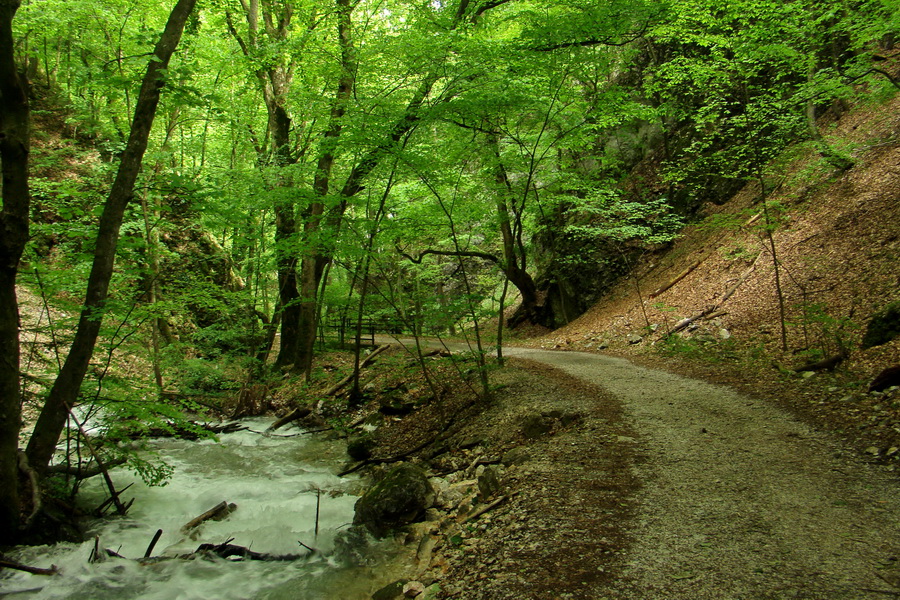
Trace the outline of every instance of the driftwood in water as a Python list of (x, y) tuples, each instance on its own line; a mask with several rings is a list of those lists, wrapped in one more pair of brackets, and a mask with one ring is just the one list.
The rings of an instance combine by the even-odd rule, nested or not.
[(285, 416), (279, 419), (266, 429), (266, 432), (274, 431), (291, 422), (306, 417), (312, 413), (312, 408), (304, 406), (295, 409)]
[(163, 532), (163, 529), (158, 529), (147, 548), (144, 555), (144, 558), (149, 558), (152, 554), (153, 550), (158, 542)]
[[(354, 378), (352, 373), (340, 381), (327, 390), (324, 394), (326, 396), (333, 396), (350, 382)], [(360, 369), (364, 368), (370, 364), (378, 354), (379, 354), (391, 346), (386, 344), (381, 346), (376, 349), (365, 359), (361, 362), (359, 367)]]
[(176, 556), (166, 556), (146, 557), (137, 561), (142, 565), (150, 565), (171, 560), (192, 560), (199, 558), (217, 557), (229, 560), (278, 561), (294, 561), (304, 559), (314, 553), (313, 548), (306, 554), (292, 554), (282, 555), (256, 552), (242, 546), (232, 544), (233, 537), (220, 544), (203, 543), (193, 552)]
[(181, 533), (186, 533), (208, 520), (219, 520), (223, 519), (231, 513), (238, 507), (234, 504), (230, 504), (225, 501), (223, 501), (185, 524), (181, 529)]
[(245, 547), (236, 545), (229, 543), (233, 540), (229, 540), (221, 544), (201, 544), (194, 553), (187, 555), (180, 556), (179, 558), (192, 558), (198, 555), (212, 555), (227, 559), (238, 557), (238, 558), (259, 561), (294, 561), (304, 558), (308, 555), (279, 555), (255, 552)]
[(6, 568), (25, 572), (38, 575), (58, 575), (59, 573), (58, 569), (54, 564), (49, 568), (42, 568), (34, 567), (22, 564), (4, 557), (0, 557), (0, 569)]

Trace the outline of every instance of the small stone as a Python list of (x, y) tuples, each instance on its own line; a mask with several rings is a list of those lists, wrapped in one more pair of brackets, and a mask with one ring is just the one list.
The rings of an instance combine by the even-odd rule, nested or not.
[(478, 436), (474, 436), (463, 439), (459, 444), (459, 449), (464, 450), (487, 445), (487, 442), (484, 437)]
[(630, 344), (634, 345), (639, 343), (643, 341), (643, 339), (640, 335), (634, 334), (628, 334), (630, 335), (626, 336), (626, 341)]
[(501, 459), (501, 464), (508, 466), (522, 464), (526, 462), (530, 458), (529, 453), (524, 447), (515, 447), (506, 452)]
[(407, 582), (407, 580), (398, 580), (381, 588), (372, 595), (372, 600), (393, 600), (402, 593), (403, 587)]
[(723, 340), (727, 340), (731, 338), (733, 336), (732, 335), (728, 329), (724, 328), (720, 328), (718, 331), (718, 337)]
[(544, 435), (550, 432), (552, 425), (550, 420), (541, 415), (529, 415), (523, 419), (521, 431), (524, 436), (529, 439), (535, 439)]
[(425, 588), (421, 582), (417, 581), (410, 581), (403, 586), (403, 596), (407, 598), (414, 598), (420, 595), (424, 592)]
[(495, 467), (492, 466), (485, 469), (483, 473), (478, 478), (478, 487), (482, 499), (487, 499), (499, 490), (501, 486), (499, 478), (498, 471)]

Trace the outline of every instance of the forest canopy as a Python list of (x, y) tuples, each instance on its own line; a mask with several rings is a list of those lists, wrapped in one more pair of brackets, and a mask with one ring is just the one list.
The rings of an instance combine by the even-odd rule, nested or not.
[[(272, 370), (312, 375), (318, 339), (336, 321), (358, 333), (364, 321), (392, 331), (442, 335), (474, 329), (491, 317), (507, 325), (561, 326), (585, 310), (649, 248), (668, 244), (704, 202), (722, 202), (750, 180), (767, 189), (772, 161), (791, 145), (811, 148), (830, 170), (851, 167), (852, 153), (820, 124), (861, 96), (874, 99), (895, 93), (900, 84), (883, 66), (900, 24), (897, 0), (844, 1), (572, 0), (226, 0), (159, 2), (107, 0), (0, 0), (0, 158), (3, 170), (0, 257), (0, 353), (11, 360), (0, 361), (0, 527), (9, 542), (26, 525), (18, 454), (24, 401), (41, 415), (24, 453), (38, 481), (46, 474), (70, 411), (88, 398), (115, 398), (122, 424), (184, 408), (157, 401), (169, 392), (234, 392)], [(41, 333), (55, 349), (40, 370), (20, 355), (22, 290), (65, 307)], [(137, 387), (114, 366), (127, 349), (148, 373)]]

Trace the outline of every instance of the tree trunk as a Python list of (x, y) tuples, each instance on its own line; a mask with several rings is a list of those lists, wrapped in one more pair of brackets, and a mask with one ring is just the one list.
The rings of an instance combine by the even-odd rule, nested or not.
[[(316, 201), (312, 203), (305, 215), (303, 233), (308, 242), (316, 236), (322, 225), (326, 198), (329, 193), (333, 167), (339, 139), (343, 129), (343, 118), (355, 84), (355, 56), (352, 33), (352, 16), (353, 6), (350, 0), (337, 0), (338, 18), (338, 40), (341, 50), (341, 72), (334, 101), (332, 105), (329, 126), (324, 134), (320, 147), (313, 187)], [(317, 295), (325, 267), (330, 261), (331, 252), (315, 244), (301, 260), (300, 283), (299, 326), (295, 370), (309, 374), (311, 370), (317, 327), (318, 306)], [(337, 226), (347, 202), (341, 202), (337, 220), (332, 213), (331, 224)]]
[(0, 544), (13, 543), (19, 531), (20, 517), (17, 450), (21, 422), (19, 317), (15, 285), (19, 262), (29, 235), (29, 211), (30, 199), (28, 185), (29, 125), (30, 114), (25, 83), (16, 70), (12, 29), (12, 22), (19, 5), (19, 0), (0, 0), (0, 168), (2, 172), (2, 208), (0, 212)]
[(513, 327), (525, 321), (538, 324), (544, 324), (544, 307), (540, 306), (536, 284), (527, 269), (524, 245), (519, 243), (519, 239), (513, 232), (507, 198), (511, 198), (512, 187), (501, 158), (498, 133), (492, 133), (487, 136), (489, 145), (496, 161), (495, 168), (495, 178), (497, 185), (497, 216), (502, 238), (503, 260), (501, 267), (508, 281), (517, 288), (521, 296), (521, 304), (509, 321), (509, 326)]
[(186, 22), (197, 0), (179, 0), (170, 15), (164, 31), (149, 63), (141, 86), (130, 133), (116, 177), (100, 218), (93, 263), (87, 286), (84, 306), (70, 351), (41, 412), (27, 448), (28, 459), (33, 468), (40, 473), (48, 466), (66, 421), (69, 409), (75, 405), (100, 329), (114, 264), (119, 232), (127, 206), (133, 197), (134, 186), (139, 172), (156, 112), (169, 61), (180, 39)]

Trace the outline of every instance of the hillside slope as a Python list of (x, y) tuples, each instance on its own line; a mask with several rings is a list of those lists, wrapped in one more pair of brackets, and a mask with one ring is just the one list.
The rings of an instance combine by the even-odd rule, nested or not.
[[(706, 205), (678, 241), (664, 251), (646, 255), (634, 276), (620, 281), (610, 294), (577, 320), (531, 343), (548, 348), (610, 351), (657, 363), (662, 353), (669, 368), (724, 381), (760, 394), (781, 396), (789, 406), (856, 438), (872, 454), (883, 456), (900, 443), (900, 411), (891, 406), (879, 406), (877, 395), (867, 394), (865, 387), (880, 370), (900, 363), (900, 339), (864, 350), (859, 346), (871, 317), (900, 296), (900, 97), (888, 101), (860, 103), (835, 122), (821, 127), (832, 143), (849, 143), (856, 164), (844, 173), (826, 169), (810, 150), (798, 156), (771, 179), (773, 215), (778, 219), (774, 239), (779, 261), (786, 314), (787, 352), (781, 349), (781, 330), (772, 256), (767, 247), (758, 185), (749, 184), (724, 206)], [(793, 369), (818, 358), (838, 353), (839, 344), (849, 349), (849, 356), (834, 373), (796, 374)], [(713, 312), (673, 336), (667, 333), (681, 320), (698, 316), (713, 307)], [(651, 293), (674, 284), (654, 297)]]

